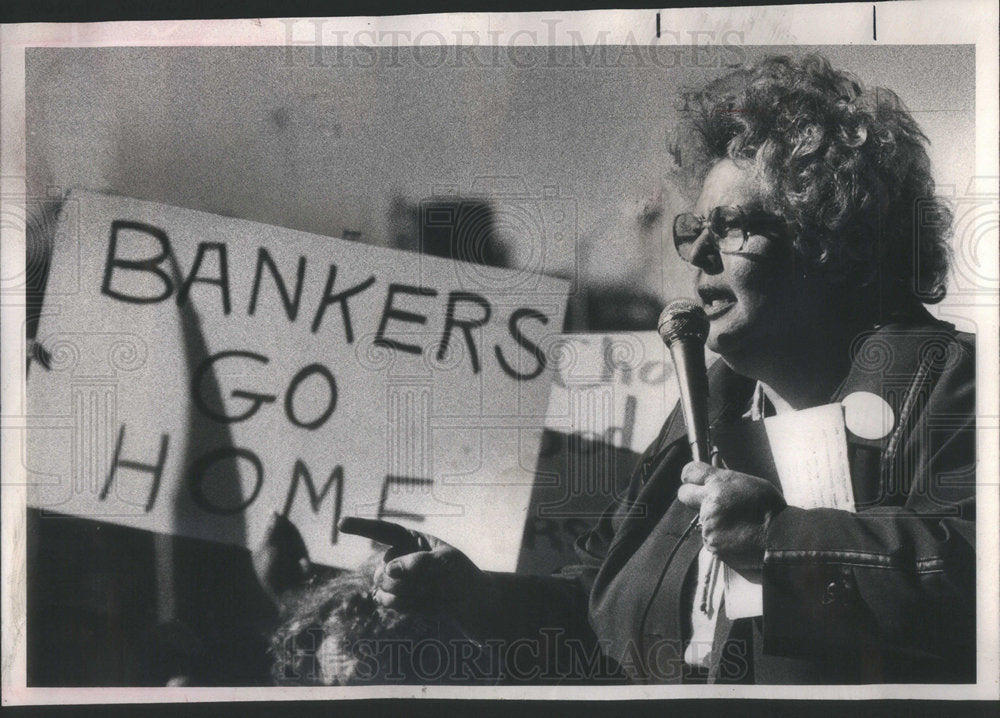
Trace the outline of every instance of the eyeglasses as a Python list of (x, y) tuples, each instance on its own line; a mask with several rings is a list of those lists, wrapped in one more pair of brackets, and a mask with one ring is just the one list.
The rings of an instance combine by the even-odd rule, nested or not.
[(784, 218), (758, 210), (747, 210), (738, 206), (718, 206), (709, 211), (708, 216), (702, 216), (691, 213), (682, 213), (675, 217), (673, 228), (675, 248), (682, 259), (690, 263), (696, 241), (708, 229), (708, 239), (720, 253), (735, 253), (742, 250), (751, 233), (772, 236), (777, 233), (783, 236), (788, 229)]

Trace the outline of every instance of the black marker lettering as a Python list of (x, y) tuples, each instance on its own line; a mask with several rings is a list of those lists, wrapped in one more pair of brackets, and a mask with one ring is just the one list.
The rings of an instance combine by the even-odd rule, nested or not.
[(341, 513), (343, 492), (343, 468), (339, 465), (334, 468), (320, 491), (317, 491), (309, 470), (306, 464), (300, 460), (296, 460), (291, 483), (286, 499), (284, 510), (284, 515), (288, 515), (294, 501), (300, 481), (304, 481), (307, 490), (312, 511), (318, 514), (322, 503), (332, 487), (334, 487), (333, 514), (333, 526), (331, 536), (331, 544), (337, 544), (339, 534), (338, 525)]
[(251, 316), (256, 312), (258, 297), (264, 266), (267, 266), (281, 297), (285, 311), (290, 321), (295, 321), (299, 308), (306, 266), (306, 260), (305, 256), (300, 256), (297, 271), (294, 299), (289, 296), (285, 283), (268, 251), (261, 246), (258, 253), (258, 258), (248, 311)]
[[(191, 272), (180, 288), (177, 295), (177, 306), (182, 306), (187, 302), (191, 287), (195, 282), (218, 286), (221, 291), (224, 315), (228, 315), (231, 310), (226, 246), (222, 243), (199, 243), (195, 260)], [(202, 277), (198, 276), (205, 254), (210, 250), (217, 252), (219, 260), (219, 277)]]
[[(293, 378), (286, 392), (285, 399), (285, 411), (288, 418), (293, 424), (302, 428), (313, 430), (319, 427), (332, 415), (337, 403), (337, 389), (336, 382), (331, 372), (323, 365), (316, 363), (303, 367)], [(327, 406), (317, 418), (311, 421), (301, 421), (294, 411), (294, 397), (300, 383), (313, 374), (318, 374), (324, 378), (328, 387), (328, 401)]]
[[(101, 292), (120, 301), (139, 304), (156, 303), (169, 298), (173, 292), (174, 287), (169, 275), (157, 266), (169, 256), (170, 250), (169, 239), (164, 231), (143, 223), (121, 220), (114, 220), (111, 225), (108, 251), (103, 278)], [(112, 277), (116, 269), (120, 270), (146, 272), (158, 277), (163, 284), (163, 289), (159, 294), (152, 296), (137, 296), (122, 293), (112, 288)], [(147, 234), (157, 240), (160, 246), (160, 252), (151, 258), (140, 260), (125, 260), (117, 257), (119, 236), (124, 229)]]
[(161, 435), (159, 454), (155, 464), (147, 464), (135, 461), (120, 459), (125, 432), (125, 425), (122, 423), (115, 448), (114, 455), (107, 479), (99, 495), (99, 500), (106, 500), (109, 490), (119, 467), (152, 474), (152, 484), (145, 508), (147, 514), (153, 509), (158, 493), (165, 464), (168, 449), (169, 439), (168, 435)]
[(229, 415), (216, 410), (209, 405), (200, 389), (205, 375), (212, 371), (216, 362), (226, 358), (235, 357), (246, 358), (264, 364), (268, 363), (268, 357), (253, 352), (233, 350), (221, 352), (208, 357), (195, 369), (192, 379), (192, 396), (195, 404), (200, 411), (215, 420), (224, 423), (234, 423), (246, 420), (255, 414), (263, 404), (275, 401), (276, 396), (272, 394), (263, 394), (239, 390), (232, 390), (231, 397), (250, 400), (251, 404), (244, 412), (234, 415)]
[(316, 334), (326, 309), (332, 303), (341, 303), (341, 310), (344, 323), (345, 335), (348, 343), (352, 343), (354, 337), (347, 300), (351, 297), (365, 290), (375, 283), (375, 277), (371, 276), (363, 282), (337, 294), (331, 294), (334, 284), (338, 266), (331, 264), (329, 270), (323, 297), (312, 324), (311, 331)]
[(522, 334), (518, 325), (522, 319), (530, 318), (538, 320), (544, 325), (548, 323), (548, 317), (536, 310), (528, 308), (520, 308), (513, 312), (509, 321), (509, 330), (512, 336), (519, 345), (529, 351), (535, 358), (537, 365), (535, 369), (526, 373), (517, 372), (505, 359), (499, 346), (495, 347), (496, 356), (500, 365), (504, 372), (513, 378), (524, 381), (536, 378), (544, 371), (546, 364), (546, 359), (544, 354), (538, 346)]
[[(461, 328), (469, 351), (472, 368), (474, 374), (479, 372), (480, 366), (472, 330), (482, 326), (489, 321), (491, 314), (491, 308), (487, 299), (477, 294), (463, 291), (454, 291), (449, 293), (446, 315), (445, 325), (437, 357), (439, 362), (445, 357), (450, 341), (452, 330), (456, 327)], [(464, 302), (476, 304), (482, 309), (479, 319), (459, 319), (455, 317), (458, 302)]]
[[(262, 487), (264, 478), (262, 463), (255, 453), (249, 450), (235, 447), (223, 447), (209, 452), (198, 458), (190, 467), (188, 473), (188, 485), (191, 492), (193, 501), (206, 512), (218, 515), (231, 515), (241, 512), (254, 502)], [(254, 467), (255, 473), (255, 484), (253, 490), (248, 498), (233, 506), (221, 506), (210, 500), (203, 490), (203, 485), (207, 468), (219, 461), (233, 461), (235, 474), (235, 461), (239, 458), (247, 459)]]
[(373, 344), (389, 347), (413, 354), (420, 354), (422, 350), (420, 346), (405, 343), (385, 338), (384, 333), (390, 319), (410, 323), (423, 325), (428, 320), (425, 316), (393, 307), (393, 299), (397, 293), (432, 297), (437, 296), (437, 292), (432, 289), (393, 283), (389, 285), (385, 304), (381, 320)]

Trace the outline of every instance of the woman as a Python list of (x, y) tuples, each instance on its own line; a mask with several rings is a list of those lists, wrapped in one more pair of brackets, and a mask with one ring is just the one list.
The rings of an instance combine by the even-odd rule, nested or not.
[[(445, 608), (478, 639), (533, 639), (558, 648), (531, 653), (540, 665), (562, 657), (559, 670), (586, 681), (604, 670), (586, 649), (595, 645), (632, 680), (647, 682), (935, 682), (975, 680), (974, 339), (931, 317), (922, 306), (944, 297), (950, 213), (935, 197), (924, 135), (893, 93), (867, 91), (816, 55), (799, 61), (777, 57), (731, 74), (706, 88), (692, 123), (691, 144), (681, 149), (686, 177), (702, 187), (692, 210), (675, 218), (674, 244), (695, 275), (695, 291), (709, 319), (708, 346), (724, 359), (710, 370), (710, 417), (717, 436), (743, 421), (844, 401), (874, 402), (882, 421), (848, 434), (848, 456), (856, 510), (789, 507), (772, 482), (758, 475), (691, 462), (681, 417), (675, 409), (632, 477), (629, 492), (576, 545), (582, 563), (549, 578), (484, 573), (456, 548), (422, 535), (422, 549), (394, 557), (376, 570), (374, 599), (383, 607)], [(762, 586), (763, 615), (730, 620), (704, 572), (706, 551)], [(711, 616), (706, 650), (697, 651), (698, 636)], [(509, 679), (546, 677), (513, 666)]]

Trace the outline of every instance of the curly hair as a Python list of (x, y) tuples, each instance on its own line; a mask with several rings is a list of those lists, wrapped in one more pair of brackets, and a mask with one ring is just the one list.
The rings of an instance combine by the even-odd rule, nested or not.
[(795, 234), (794, 245), (805, 269), (833, 285), (860, 290), (863, 297), (875, 291), (883, 303), (914, 299), (929, 304), (943, 300), (950, 257), (951, 209), (936, 194), (926, 147), (928, 140), (896, 94), (880, 87), (866, 90), (852, 75), (835, 70), (823, 56), (811, 54), (798, 61), (784, 56), (770, 57), (711, 82), (695, 99), (687, 145), (681, 152), (694, 154), (682, 169), (687, 181), (701, 182), (711, 165), (725, 157), (753, 168), (765, 210), (784, 216)]
[(272, 677), (277, 685), (330, 685), (460, 683), (492, 683), (499, 679), (494, 660), (480, 644), (470, 638), (456, 622), (448, 617), (396, 610), (379, 605), (372, 598), (374, 562), (382, 559), (377, 555), (356, 571), (348, 571), (286, 596), (281, 607), (283, 621), (271, 638)]

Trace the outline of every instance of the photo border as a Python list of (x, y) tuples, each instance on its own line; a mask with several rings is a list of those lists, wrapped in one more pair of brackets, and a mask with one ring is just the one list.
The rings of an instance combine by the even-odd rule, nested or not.
[[(916, 2), (612, 11), (417, 15), (368, 18), (312, 18), (5, 25), (0, 30), (0, 213), (25, 213), (26, 192), (24, 50), (30, 47), (183, 46), (246, 45), (301, 46), (338, 40), (326, 32), (334, 25), (348, 37), (371, 39), (377, 45), (410, 43), (430, 26), (446, 35), (456, 32), (504, 46), (572, 44), (571, 29), (590, 44), (657, 43), (654, 26), (661, 27), (660, 44), (699, 42), (690, 32), (741, 32), (743, 45), (973, 44), (976, 49), (976, 101), (975, 174), (996, 197), (998, 169), (998, 11), (995, 3), (979, 0), (955, 6), (943, 1), (927, 0)], [(2, 675), (3, 705), (346, 699), (415, 697), (620, 700), (642, 698), (858, 698), (997, 699), (1000, 664), (1000, 604), (998, 468), (1000, 464), (1000, 372), (997, 300), (966, 308), (978, 327), (977, 409), (977, 514), (988, 519), (977, 522), (977, 581), (978, 681), (975, 686), (951, 685), (814, 686), (805, 691), (801, 686), (626, 686), (556, 688), (537, 686), (466, 687), (379, 686), (315, 688), (26, 688), (25, 587), (25, 492), (19, 431), (0, 431), (2, 450)], [(25, 339), (20, 330), (0, 333), (3, 428), (19, 429), (25, 426)], [(4, 225), (0, 231), (0, 263), (7, 277), (24, 273), (26, 242), (24, 229)], [(5, 329), (25, 326), (25, 305), (3, 296), (0, 321)], [(997, 266), (997, 245), (992, 246), (992, 267)], [(663, 35), (663, 28), (675, 28), (678, 36)]]

